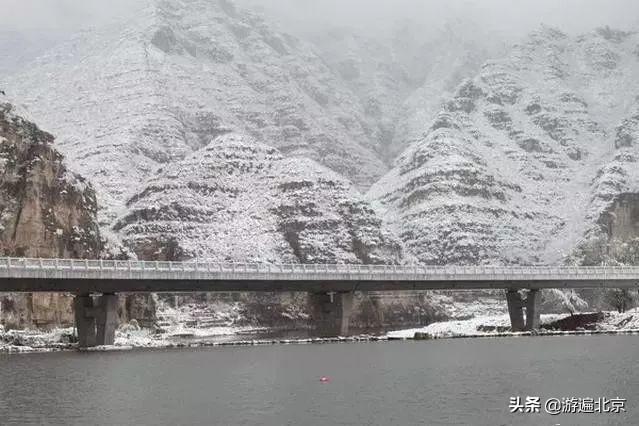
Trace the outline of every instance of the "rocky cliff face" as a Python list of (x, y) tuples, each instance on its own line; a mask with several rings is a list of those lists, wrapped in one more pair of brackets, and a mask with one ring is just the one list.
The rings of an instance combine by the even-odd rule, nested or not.
[[(16, 113), (13, 106), (0, 95), (0, 240), (2, 256), (82, 258), (97, 258), (103, 248), (95, 215), (97, 210), (94, 190), (84, 179), (68, 171), (60, 154), (52, 147), (53, 136), (41, 130), (34, 124)], [(56, 294), (3, 295), (0, 305), (3, 323), (12, 326), (45, 326), (71, 323), (73, 318), (69, 296)]]
[(626, 241), (639, 238), (639, 194), (635, 193), (628, 193), (617, 196), (614, 201), (608, 209), (601, 217), (599, 223), (602, 229), (606, 231), (608, 239), (614, 241)]
[(559, 262), (596, 223), (601, 214), (619, 193), (637, 191), (636, 145), (632, 142), (636, 136), (634, 121), (637, 92), (633, 83), (639, 73), (639, 58), (636, 54), (637, 35), (604, 29), (574, 39), (550, 27), (533, 34), (504, 60), (488, 62), (477, 77), (464, 83), (427, 128), (422, 138), (408, 148), (397, 160), (394, 168), (371, 189), (368, 197), (376, 203), (387, 224), (397, 231), (407, 248), (423, 262), (441, 264)]

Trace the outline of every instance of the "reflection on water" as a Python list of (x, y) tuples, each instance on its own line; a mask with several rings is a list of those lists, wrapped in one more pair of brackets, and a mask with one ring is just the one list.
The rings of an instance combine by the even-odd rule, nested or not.
[[(185, 350), (163, 350), (102, 353), (62, 353), (0, 356), (0, 417), (2, 424), (195, 425), (418, 425), (460, 424), (479, 425), (598, 424), (639, 424), (636, 396), (639, 392), (639, 374), (635, 368), (639, 353), (639, 339), (634, 336), (589, 336), (494, 339), (442, 340), (415, 342), (243, 347)], [(508, 408), (509, 397), (527, 395), (543, 397), (628, 397), (627, 414), (565, 415), (554, 417), (544, 414), (510, 414)]]

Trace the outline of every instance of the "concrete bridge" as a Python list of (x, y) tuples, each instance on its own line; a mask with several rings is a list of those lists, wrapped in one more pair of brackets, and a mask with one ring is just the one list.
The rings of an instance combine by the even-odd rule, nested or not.
[(77, 329), (81, 346), (112, 344), (117, 324), (117, 293), (156, 292), (310, 292), (312, 316), (319, 335), (326, 336), (346, 335), (348, 331), (348, 318), (351, 310), (353, 293), (359, 291), (452, 290), (504, 289), (513, 330), (535, 329), (539, 327), (540, 290), (551, 288), (639, 288), (639, 267), (562, 267), (540, 266), (530, 267), (454, 266), (446, 267), (424, 266), (291, 264), (287, 265), (219, 263), (200, 261), (177, 262), (7, 258), (0, 258), (0, 292), (62, 292), (76, 294), (74, 305)]

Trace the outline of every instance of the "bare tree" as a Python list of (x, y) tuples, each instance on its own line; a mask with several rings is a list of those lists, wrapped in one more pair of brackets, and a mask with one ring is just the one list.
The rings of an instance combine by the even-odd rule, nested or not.
[(635, 298), (628, 289), (613, 289), (608, 291), (605, 296), (605, 301), (620, 313), (624, 313), (635, 305)]

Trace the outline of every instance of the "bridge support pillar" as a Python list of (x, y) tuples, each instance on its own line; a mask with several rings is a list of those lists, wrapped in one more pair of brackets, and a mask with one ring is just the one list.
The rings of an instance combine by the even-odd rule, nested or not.
[(540, 328), (540, 317), (541, 295), (541, 291), (537, 289), (532, 289), (534, 290), (529, 290), (528, 295), (526, 301), (526, 330), (536, 330)]
[(115, 331), (118, 325), (118, 318), (117, 313), (118, 299), (116, 295), (112, 294), (106, 294), (99, 297), (96, 302), (96, 344), (99, 345), (113, 345), (115, 338)]
[(344, 336), (348, 335), (349, 327), (349, 318), (352, 310), (353, 300), (353, 292), (333, 292), (329, 293), (311, 293), (309, 298), (311, 317), (313, 324), (316, 337), (331, 337)]
[(114, 345), (115, 333), (118, 323), (117, 311), (118, 299), (116, 295), (112, 294), (106, 294), (101, 296), (77, 295), (74, 301), (75, 317), (79, 347), (83, 348), (106, 345)]
[[(541, 294), (540, 290), (533, 290), (529, 290), (526, 299), (523, 299), (520, 293), (516, 290), (508, 290), (506, 296), (512, 331), (528, 331), (540, 328), (540, 316)], [(524, 307), (526, 314), (524, 320)]]
[(511, 324), (511, 328), (513, 332), (523, 331), (525, 326), (524, 319), (523, 305), (523, 301), (521, 296), (518, 291), (514, 290), (508, 290), (506, 294), (507, 303)]
[(95, 319), (93, 315), (93, 298), (88, 295), (76, 295), (74, 299), (74, 305), (75, 323), (78, 335), (78, 343), (81, 348), (96, 346), (96, 332)]

